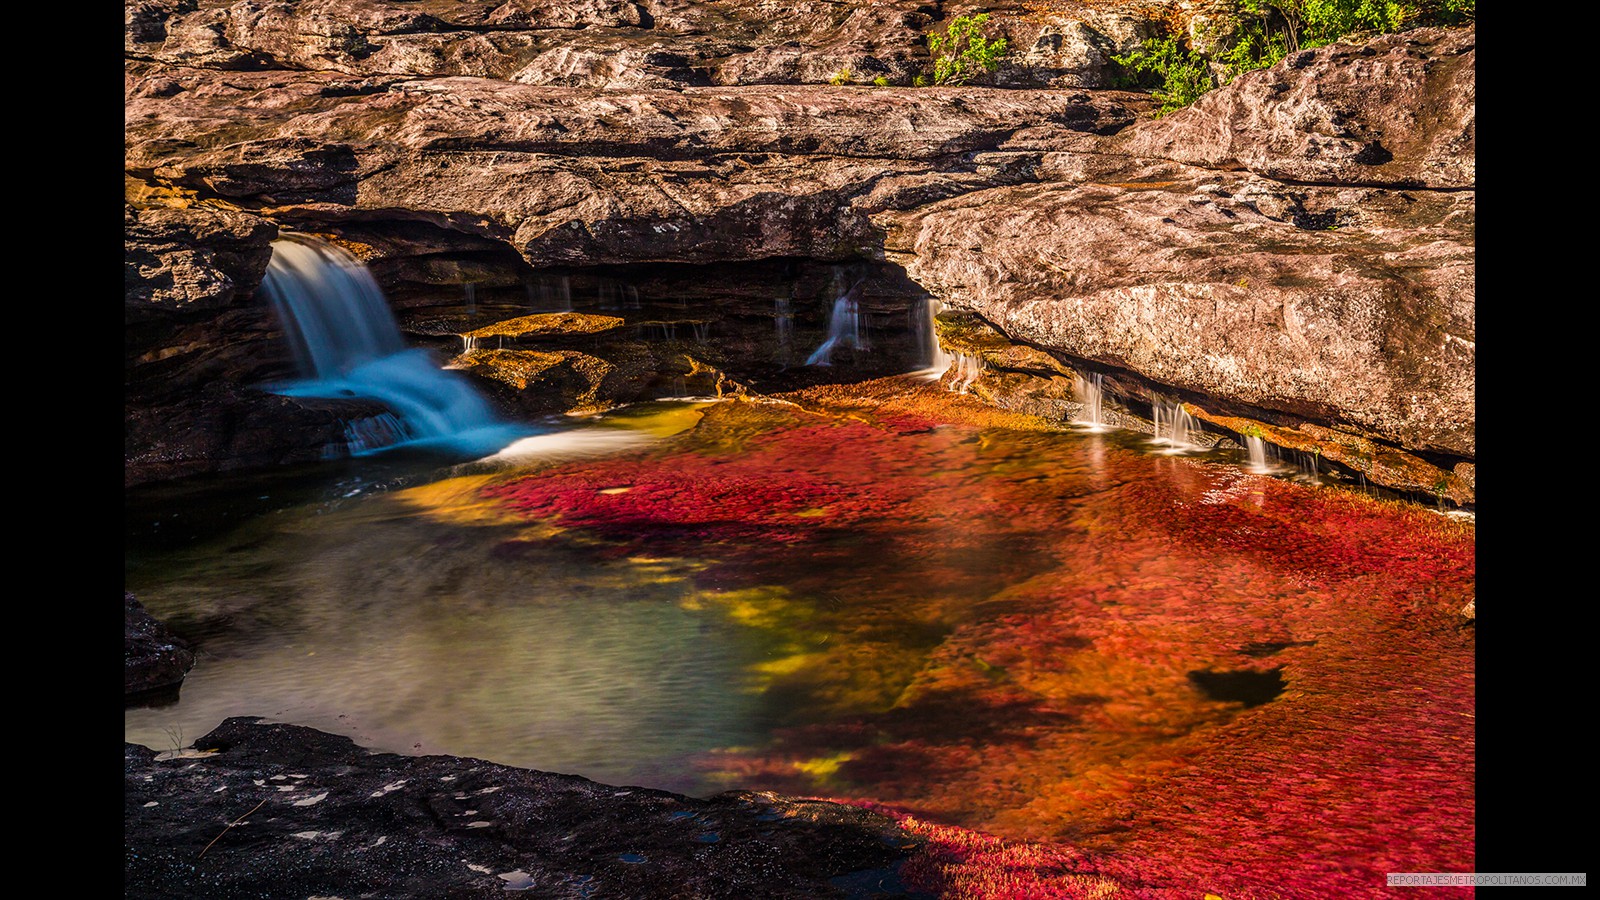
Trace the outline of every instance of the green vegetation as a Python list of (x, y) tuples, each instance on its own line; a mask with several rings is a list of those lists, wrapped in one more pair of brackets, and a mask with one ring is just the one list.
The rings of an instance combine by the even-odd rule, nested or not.
[(887, 76), (882, 76), (880, 75), (874, 79), (872, 83), (876, 86), (883, 87), (889, 86), (890, 82)]
[(839, 85), (850, 84), (853, 74), (848, 66), (841, 68), (832, 75), (829, 80), (830, 85)]
[(1158, 117), (1189, 105), (1215, 86), (1206, 59), (1189, 47), (1187, 42), (1170, 35), (1166, 37), (1148, 39), (1138, 48), (1123, 56), (1113, 56), (1114, 60), (1140, 77), (1158, 79), (1159, 85), (1150, 92), (1162, 104), (1156, 113)]
[(1004, 38), (988, 39), (982, 33), (989, 20), (989, 13), (984, 13), (972, 16), (961, 16), (952, 20), (943, 34), (934, 33), (928, 36), (929, 49), (934, 59), (933, 83), (939, 85), (961, 85), (977, 75), (995, 70), (1008, 47), (1008, 43)]
[(1232, 33), (1227, 45), (1209, 57), (1194, 47), (1186, 33), (1148, 39), (1129, 54), (1113, 57), (1161, 102), (1158, 116), (1183, 108), (1220, 83), (1225, 84), (1247, 71), (1270, 67), (1292, 53), (1328, 44), (1355, 33), (1392, 33), (1416, 26), (1465, 24), (1475, 19), (1475, 0), (1236, 0), (1231, 26), (1219, 30)]

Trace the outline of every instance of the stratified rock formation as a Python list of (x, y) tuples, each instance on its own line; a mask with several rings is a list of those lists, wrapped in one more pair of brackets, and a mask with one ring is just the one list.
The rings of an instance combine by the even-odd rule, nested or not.
[[(720, 0), (592, 3), (317, 0), (264, 4), (187, 1), (128, 5), (126, 80), (130, 342), (129, 483), (342, 454), (338, 410), (258, 397), (262, 377), (288, 369), (273, 325), (250, 294), (274, 228), (312, 231), (341, 242), (374, 268), (412, 336), (447, 357), (467, 350), (463, 335), (547, 306), (488, 316), (476, 301), (585, 284), (601, 302), (565, 307), (626, 318), (607, 346), (479, 346), (563, 356), (461, 359), (460, 367), (496, 382), (504, 407), (525, 412), (597, 407), (661, 393), (708, 370), (754, 390), (801, 385), (841, 280), (827, 266), (877, 266), (871, 326), (884, 341), (910, 346), (909, 321), (924, 295), (986, 320), (1005, 341), (1048, 355), (1051, 364), (1011, 370), (994, 357), (975, 390), (995, 403), (1076, 404), (1068, 374), (1101, 373), (1130, 409), (1158, 394), (1188, 401), (1216, 427), (1225, 419), (1270, 426), (1377, 481), (1470, 504), (1474, 456), (1474, 30), (1429, 29), (1304, 51), (1207, 94), (1195, 107), (1152, 121), (1145, 95), (1115, 90), (1116, 56), (1161, 31), (1163, 14), (1208, 15), (1200, 6), (1152, 2), (996, 6), (992, 25), (1013, 47), (1000, 68), (970, 87), (907, 87), (929, 65), (925, 36), (977, 6), (952, 3), (737, 4)], [(647, 284), (681, 312), (618, 312), (605, 293)], [(826, 372), (838, 380), (912, 367), (907, 350), (870, 370)], [(239, 424), (280, 415), (298, 424), (243, 434)], [(541, 371), (565, 385), (539, 400)], [(693, 346), (645, 346), (691, 331)], [(753, 297), (743, 282), (783, 282)], [(216, 396), (199, 410), (187, 398), (205, 389)]]
[(514, 890), (551, 898), (607, 897), (805, 900), (901, 896), (895, 871), (918, 843), (886, 816), (846, 805), (735, 791), (704, 800), (644, 788), (607, 786), (574, 776), (544, 773), (471, 759), (371, 753), (345, 738), (301, 726), (260, 724), (256, 719), (231, 718), (194, 743), (193, 752), (165, 759), (141, 745), (125, 744), (125, 898), (349, 896), (499, 898)]

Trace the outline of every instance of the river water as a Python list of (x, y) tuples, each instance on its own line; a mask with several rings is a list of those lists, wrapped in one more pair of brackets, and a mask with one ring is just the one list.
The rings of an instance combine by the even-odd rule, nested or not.
[(1470, 871), (1473, 833), (1473, 632), (1457, 611), (1474, 597), (1473, 525), (1425, 509), (1258, 474), (1221, 451), (1174, 456), (1130, 431), (1032, 428), (913, 378), (777, 401), (653, 404), (594, 419), (488, 462), (449, 466), (423, 457), (367, 458), (292, 477), (130, 497), (127, 585), (151, 611), (197, 642), (199, 659), (175, 702), (126, 709), (126, 739), (162, 750), (182, 748), (231, 714), (316, 726), (386, 752), (451, 754), (699, 795), (736, 787), (885, 802), (927, 818), (1017, 838), (1064, 840), (1088, 848), (1160, 855), (1191, 873), (1218, 866), (1217, 884), (1287, 865), (1317, 885), (1389, 871)]

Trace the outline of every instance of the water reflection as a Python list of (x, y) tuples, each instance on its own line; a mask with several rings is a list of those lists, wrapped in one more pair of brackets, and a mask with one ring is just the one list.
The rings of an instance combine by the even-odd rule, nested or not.
[[(687, 419), (640, 414), (632, 424), (658, 439), (464, 468), (434, 482), (269, 514), (206, 544), (155, 556), (130, 569), (129, 585), (152, 612), (202, 640), (203, 655), (175, 707), (127, 712), (128, 738), (161, 748), (178, 728), (191, 740), (229, 714), (262, 715), (343, 732), (376, 749), (449, 753), (694, 793), (737, 787), (871, 798), (1004, 835), (1112, 846), (1154, 841), (1195, 866), (1218, 856), (1212, 834), (1174, 830), (1197, 804), (1213, 822), (1259, 821), (1291, 833), (1273, 803), (1312, 780), (1360, 813), (1301, 842), (1305, 847), (1426, 840), (1430, 848), (1471, 846), (1472, 646), (1452, 617), (1474, 590), (1471, 526), (1414, 510), (1245, 472), (1219, 455), (1161, 456), (1141, 434), (1023, 431), (884, 413), (835, 415), (783, 402), (704, 405)], [(1207, 688), (1196, 672), (1275, 685), (1262, 700)], [(1429, 831), (1406, 832), (1416, 824), (1396, 810), (1429, 808)], [(1308, 754), (1304, 734), (1348, 736)]]

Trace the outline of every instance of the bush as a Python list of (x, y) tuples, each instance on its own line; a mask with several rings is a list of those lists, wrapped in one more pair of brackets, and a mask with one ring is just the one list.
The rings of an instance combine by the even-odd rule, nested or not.
[(830, 85), (839, 85), (850, 84), (853, 72), (847, 67), (842, 67), (831, 76), (829, 80)]
[(1008, 48), (1008, 43), (1004, 38), (988, 39), (981, 34), (989, 19), (988, 12), (972, 16), (961, 16), (951, 21), (943, 35), (937, 33), (928, 35), (929, 49), (934, 58), (933, 84), (963, 85), (977, 74), (994, 71)]
[(1170, 35), (1163, 38), (1146, 40), (1140, 47), (1123, 56), (1113, 56), (1114, 60), (1145, 80), (1156, 79), (1159, 83), (1150, 93), (1163, 104), (1156, 113), (1158, 117), (1189, 105), (1215, 85), (1205, 59), (1175, 37)]
[[(1241, 74), (1274, 65), (1290, 53), (1331, 43), (1357, 32), (1391, 33), (1421, 25), (1457, 25), (1475, 20), (1475, 0), (1236, 0), (1233, 18), (1233, 43), (1214, 57), (1223, 69), (1222, 84)], [(1112, 58), (1148, 83), (1154, 80), (1153, 96), (1162, 101), (1158, 117), (1188, 105), (1216, 85), (1207, 59), (1177, 36), (1148, 39), (1136, 51)]]

